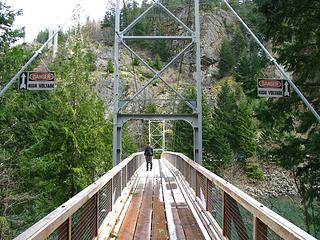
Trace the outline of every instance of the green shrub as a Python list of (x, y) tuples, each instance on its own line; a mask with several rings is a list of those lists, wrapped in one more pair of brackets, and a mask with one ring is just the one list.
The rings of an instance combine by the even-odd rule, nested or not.
[(132, 61), (132, 65), (137, 66), (139, 66), (140, 62), (138, 58), (134, 57)]
[(161, 70), (163, 67), (163, 63), (162, 65), (161, 59), (159, 54), (157, 54), (155, 58), (155, 63), (154, 61), (153, 67), (158, 70)]
[(7, 240), (12, 239), (11, 237), (9, 224), (7, 220), (4, 216), (0, 216), (0, 239)]
[(264, 174), (259, 163), (257, 162), (256, 158), (252, 157), (245, 160), (245, 167), (246, 175), (250, 178), (258, 180), (264, 180)]
[(111, 59), (109, 59), (107, 65), (107, 71), (110, 73), (114, 73), (114, 68), (113, 63)]
[(159, 92), (161, 94), (165, 94), (166, 92), (166, 88), (162, 87)]
[(146, 112), (149, 113), (156, 113), (157, 109), (157, 108), (156, 104), (152, 103), (149, 103), (146, 107)]
[(150, 79), (154, 77), (154, 74), (150, 71), (147, 69), (143, 68), (140, 70), (140, 74), (145, 78)]

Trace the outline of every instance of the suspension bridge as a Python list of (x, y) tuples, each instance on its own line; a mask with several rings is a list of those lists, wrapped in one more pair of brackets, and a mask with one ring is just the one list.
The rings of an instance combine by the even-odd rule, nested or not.
[(146, 171), (144, 153), (136, 153), (121, 162), (102, 177), (82, 191), (16, 238), (16, 240), (31, 239), (142, 239), (251, 239), (259, 240), (274, 239), (316, 239), (231, 184), (180, 153), (163, 152), (160, 160), (154, 160), (152, 171)]
[[(306, 239), (311, 240), (315, 238), (277, 214), (230, 183), (204, 168), (202, 164), (202, 131), (200, 29), (199, 0), (194, 0), (194, 30), (189, 27), (159, 1), (154, 1), (152, 5), (123, 30), (120, 29), (120, 0), (116, 0), (114, 61), (115, 65), (114, 84), (113, 129), (113, 168), (103, 176), (14, 239), (20, 240), (27, 239), (168, 239), (252, 239), (256, 240), (275, 239)], [(180, 153), (165, 151), (165, 146), (160, 144), (161, 158), (153, 160), (153, 167), (151, 171), (146, 171), (145, 160), (143, 152), (134, 153), (126, 159), (122, 159), (122, 129), (124, 124), (131, 120), (147, 120), (152, 121), (183, 120), (189, 122), (193, 129), (194, 139), (193, 160)], [(160, 80), (182, 101), (190, 108), (192, 114), (181, 114), (172, 112), (168, 114), (143, 114), (130, 111), (124, 111), (146, 88), (156, 80)], [(159, 71), (155, 70), (136, 52), (125, 41), (142, 39), (147, 40), (161, 39), (190, 41), (188, 45), (173, 58)], [(194, 46), (195, 78), (197, 94), (195, 102), (189, 101), (162, 76), (163, 72), (190, 48)], [(127, 99), (121, 99), (120, 88), (121, 83), (120, 72), (120, 46), (122, 46), (137, 58), (154, 76), (140, 89)], [(155, 7), (159, 8), (175, 20), (186, 34), (174, 36), (138, 36), (126, 35), (143, 17)], [(319, 120), (319, 115), (312, 107), (284, 70), (228, 3), (224, 2), (240, 21), (287, 80), (313, 114)], [(1, 96), (31, 62), (41, 53), (42, 47), (1, 92)]]

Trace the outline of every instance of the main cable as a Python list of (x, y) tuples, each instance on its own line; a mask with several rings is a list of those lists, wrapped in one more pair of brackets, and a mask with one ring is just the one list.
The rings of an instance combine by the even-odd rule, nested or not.
[(71, 16), (55, 31), (53, 35), (49, 37), (47, 41), (37, 50), (35, 52), (31, 58), (28, 61), (16, 74), (5, 86), (0, 92), (0, 97), (4, 96), (3, 95), (9, 88), (14, 82), (16, 79), (20, 77), (20, 76), (27, 67), (41, 54), (43, 50), (53, 39), (63, 28), (71, 19), (73, 19), (79, 9), (80, 5), (78, 4), (77, 4), (73, 11)]
[(250, 34), (266, 54), (271, 62), (276, 66), (281, 73), (289, 83), (290, 85), (299, 96), (307, 107), (312, 113), (320, 123), (320, 118), (319, 114), (313, 107), (292, 80), (284, 69), (276, 60), (272, 55), (266, 48), (253, 32), (239, 15), (234, 9), (228, 2), (227, 0), (222, 0), (228, 7)]

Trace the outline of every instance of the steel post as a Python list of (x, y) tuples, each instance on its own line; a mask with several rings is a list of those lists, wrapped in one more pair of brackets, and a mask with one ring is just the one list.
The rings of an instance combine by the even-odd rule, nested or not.
[(197, 128), (194, 128), (194, 161), (202, 165), (202, 87), (201, 66), (201, 52), (200, 31), (200, 17), (199, 0), (195, 0), (195, 27), (196, 49), (196, 71), (197, 93), (197, 115), (198, 117)]
[(113, 166), (115, 166), (120, 163), (121, 159), (121, 144), (122, 146), (121, 135), (122, 126), (118, 121), (119, 97), (119, 61), (120, 63), (119, 55), (119, 51), (120, 37), (118, 33), (120, 32), (120, 0), (116, 0), (115, 24), (115, 29), (114, 52), (114, 71), (113, 98), (114, 103), (113, 104)]

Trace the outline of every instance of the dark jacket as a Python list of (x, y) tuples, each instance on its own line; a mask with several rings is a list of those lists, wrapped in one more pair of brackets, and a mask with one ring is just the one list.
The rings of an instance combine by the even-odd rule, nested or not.
[(144, 155), (147, 156), (153, 156), (153, 148), (149, 146), (147, 146), (144, 152)]

